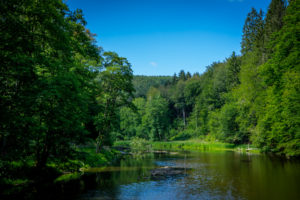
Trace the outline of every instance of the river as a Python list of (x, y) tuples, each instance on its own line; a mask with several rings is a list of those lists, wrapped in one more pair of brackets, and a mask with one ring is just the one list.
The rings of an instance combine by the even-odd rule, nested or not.
[[(188, 152), (154, 153), (139, 155), (130, 155), (126, 156), (117, 163), (115, 167), (99, 168), (92, 168), (86, 172), (85, 184), (86, 188), (84, 192), (77, 198), (83, 200), (91, 199), (96, 200), (116, 199), (125, 200), (132, 200), (136, 199), (147, 200), (173, 200), (177, 199), (181, 200), (218, 199), (233, 199), (274, 200), (278, 199), (287, 200), (300, 199), (300, 161), (281, 159), (277, 157), (257, 154), (251, 154), (228, 151), (221, 152)], [(186, 168), (184, 174), (173, 176), (154, 179), (150, 178), (150, 170), (161, 166), (173, 166)]]

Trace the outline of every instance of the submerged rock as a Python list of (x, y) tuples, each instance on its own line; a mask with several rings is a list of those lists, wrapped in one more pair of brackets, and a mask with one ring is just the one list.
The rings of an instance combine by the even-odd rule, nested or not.
[(187, 168), (179, 167), (174, 167), (166, 166), (164, 167), (158, 168), (151, 170), (151, 178), (160, 178), (172, 176), (181, 175), (186, 174), (186, 171), (191, 169)]

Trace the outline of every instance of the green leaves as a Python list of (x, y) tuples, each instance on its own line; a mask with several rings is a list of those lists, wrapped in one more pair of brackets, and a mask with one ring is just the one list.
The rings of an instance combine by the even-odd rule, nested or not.
[(134, 87), (133, 89), (132, 80), (133, 76), (131, 66), (126, 58), (119, 57), (116, 53), (112, 52), (105, 52), (103, 65), (105, 68), (99, 75), (96, 80), (97, 80), (97, 85), (99, 89), (97, 96), (98, 105), (103, 109), (98, 113), (98, 117), (96, 117), (94, 122), (96, 126), (98, 132), (98, 141), (101, 140), (103, 144), (111, 144), (112, 140), (111, 133), (115, 131), (119, 131), (120, 122), (119, 121), (119, 109), (123, 106), (127, 106), (133, 108), (134, 106), (131, 101), (133, 97)]
[(248, 52), (254, 51), (255, 49), (260, 48), (262, 47), (263, 37), (263, 27), (264, 29), (263, 13), (261, 9), (258, 13), (253, 7), (251, 11), (249, 14), (248, 14), (243, 28), (243, 32), (241, 45), (242, 51), (241, 49), (242, 54), (246, 54)]
[(3, 0), (1, 4), (1, 22), (6, 28), (0, 30), (1, 41), (1, 55), (4, 68), (1, 67), (1, 103), (1, 112), (6, 114), (5, 119), (1, 118), (1, 128), (5, 133), (5, 137), (1, 137), (1, 153), (5, 159), (33, 158), (38, 167), (44, 167), (50, 159), (55, 162), (69, 158), (72, 151), (72, 144), (82, 142), (86, 132), (84, 125), (87, 114), (87, 101), (90, 91), (91, 73), (85, 64), (80, 61), (82, 59), (99, 62), (99, 50), (94, 46), (92, 37), (87, 32), (84, 26), (83, 19), (79, 14), (71, 13), (66, 5), (61, 0), (45, 1), (9, 1)]

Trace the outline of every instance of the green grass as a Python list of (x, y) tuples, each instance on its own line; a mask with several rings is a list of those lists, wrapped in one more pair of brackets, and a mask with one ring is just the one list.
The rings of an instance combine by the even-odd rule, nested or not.
[(152, 148), (158, 150), (156, 149), (163, 150), (180, 150), (201, 151), (236, 151), (243, 152), (260, 153), (260, 150), (251, 145), (248, 146), (247, 144), (240, 145), (236, 145), (228, 143), (217, 142), (201, 140), (197, 139), (190, 139), (192, 140), (181, 141), (161, 142), (151, 142)]
[(186, 141), (182, 141), (162, 142), (152, 142), (151, 144), (153, 149), (158, 150), (156, 149), (165, 150), (187, 150), (206, 151), (220, 151), (229, 150), (234, 148), (234, 144), (215, 142), (208, 142), (200, 140), (188, 140)]
[[(162, 141), (164, 142), (156, 141), (154, 142), (148, 141), (148, 145), (150, 145), (153, 150), (179, 150), (200, 151), (229, 151), (227, 150), (243, 152), (259, 153), (261, 151), (250, 144), (249, 149), (247, 144), (240, 145), (236, 145), (228, 143), (225, 143), (213, 141), (207, 141), (199, 139), (189, 139), (191, 140), (177, 141)], [(130, 145), (131, 141), (118, 141), (113, 145), (116, 146), (130, 147)]]
[(113, 145), (113, 146), (118, 147), (130, 147), (130, 142), (132, 141), (126, 140), (122, 141), (115, 141)]

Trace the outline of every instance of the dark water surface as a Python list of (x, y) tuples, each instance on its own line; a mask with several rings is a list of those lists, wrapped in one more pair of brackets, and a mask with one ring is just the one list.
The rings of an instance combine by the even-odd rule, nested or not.
[[(205, 199), (253, 199), (257, 200), (261, 199), (270, 200), (278, 199), (287, 200), (300, 199), (300, 161), (286, 160), (264, 155), (257, 155), (245, 154), (229, 152), (203, 152), (159, 154), (151, 154), (132, 156), (126, 156), (118, 163), (119, 167), (97, 168), (90, 169), (85, 182), (88, 189), (78, 198), (82, 200), (89, 199), (97, 200), (116, 199), (124, 200), (143, 199), (155, 200), (174, 199), (192, 200)], [(171, 166), (191, 168), (191, 170), (186, 170), (185, 174), (174, 177), (168, 177), (154, 180), (150, 178), (150, 170), (158, 166)]]

